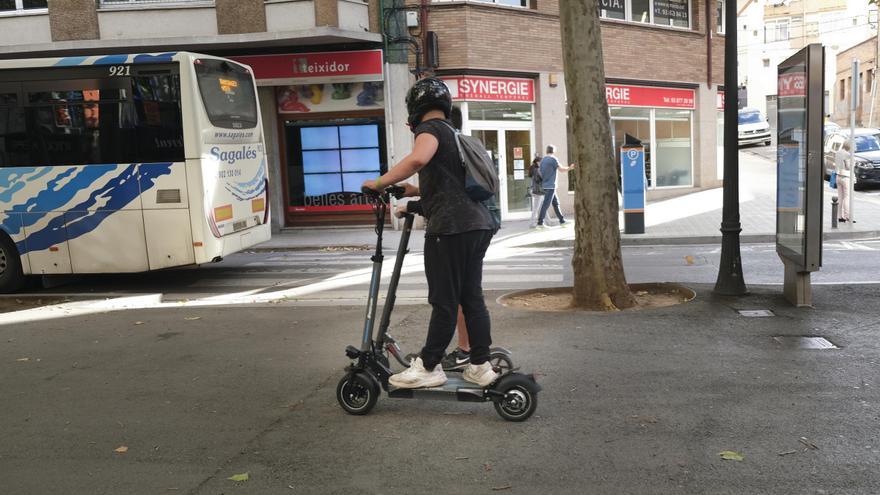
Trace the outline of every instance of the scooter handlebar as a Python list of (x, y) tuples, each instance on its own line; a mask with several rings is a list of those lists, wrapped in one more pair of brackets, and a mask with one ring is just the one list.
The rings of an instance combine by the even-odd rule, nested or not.
[(405, 187), (393, 185), (386, 187), (382, 192), (371, 189), (363, 186), (361, 192), (366, 195), (379, 199), (384, 195), (391, 195), (398, 199), (402, 198), (405, 192)]

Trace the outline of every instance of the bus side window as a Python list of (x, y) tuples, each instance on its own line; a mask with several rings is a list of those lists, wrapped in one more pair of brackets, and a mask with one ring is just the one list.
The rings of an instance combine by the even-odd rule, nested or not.
[(0, 167), (22, 166), (27, 165), (29, 161), (24, 110), (18, 103), (18, 95), (14, 93), (0, 93)]
[(161, 74), (123, 76), (101, 79), (75, 79), (24, 83), (23, 87), (30, 89), (27, 95), (27, 137), (30, 153), (29, 162), (47, 165), (79, 165), (100, 163), (107, 164), (182, 161), (184, 156), (179, 76), (165, 69)]

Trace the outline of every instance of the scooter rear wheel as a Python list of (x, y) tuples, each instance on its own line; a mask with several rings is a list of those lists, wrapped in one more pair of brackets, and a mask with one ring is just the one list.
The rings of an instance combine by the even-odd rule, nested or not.
[(513, 422), (521, 422), (527, 420), (535, 411), (537, 407), (537, 392), (533, 391), (532, 387), (525, 377), (513, 377), (500, 391), (505, 397), (493, 403), (497, 413), (504, 419)]
[(362, 373), (349, 373), (338, 382), (336, 393), (337, 399), (341, 407), (348, 413), (354, 415), (365, 415), (369, 413), (376, 404), (378, 399), (379, 391), (374, 382)]

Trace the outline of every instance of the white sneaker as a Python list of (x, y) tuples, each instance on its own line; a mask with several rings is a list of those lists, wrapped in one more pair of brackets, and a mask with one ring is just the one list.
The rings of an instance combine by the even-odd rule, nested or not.
[(446, 383), (447, 378), (440, 364), (437, 364), (432, 371), (426, 370), (420, 357), (416, 357), (411, 363), (410, 367), (403, 371), (389, 377), (389, 383), (397, 388), (406, 388), (406, 389), (441, 386)]
[(490, 362), (485, 362), (479, 365), (469, 364), (463, 373), (462, 378), (467, 381), (481, 386), (482, 387), (486, 387), (497, 379), (499, 375), (494, 370)]

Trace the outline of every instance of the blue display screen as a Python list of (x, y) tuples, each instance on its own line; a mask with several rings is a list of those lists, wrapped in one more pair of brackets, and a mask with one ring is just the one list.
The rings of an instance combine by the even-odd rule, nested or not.
[(302, 155), (303, 163), (303, 171), (305, 174), (316, 173), (338, 173), (340, 170), (340, 153), (336, 150), (328, 150), (326, 151), (303, 151)]
[(368, 125), (356, 125), (339, 127), (340, 148), (367, 148), (379, 146), (378, 135), (378, 126), (374, 124)]
[(370, 172), (366, 173), (347, 173), (343, 174), (343, 183), (344, 191), (349, 192), (361, 192), (361, 186), (364, 181), (373, 179), (377, 176), (375, 172)]
[(379, 124), (358, 124), (351, 125), (308, 127), (300, 127), (301, 148), (300, 152), (304, 185), (304, 196), (309, 197), (317, 197), (338, 193), (359, 193), (361, 185), (365, 180), (374, 179), (381, 173), (382, 165)]
[[(305, 196), (319, 196), (336, 192), (340, 192), (341, 183), (340, 174), (312, 174), (304, 176)], [(357, 192), (360, 190), (360, 184), (358, 184)]]
[(329, 149), (334, 149), (339, 148), (339, 136), (338, 127), (333, 126), (331, 127), (316, 127), (304, 128), (300, 129), (301, 137), (302, 150)]
[(342, 170), (345, 172), (364, 171), (362, 172), (370, 171), (376, 174), (380, 169), (380, 162), (379, 151), (376, 147), (371, 149), (360, 149), (340, 150)]

